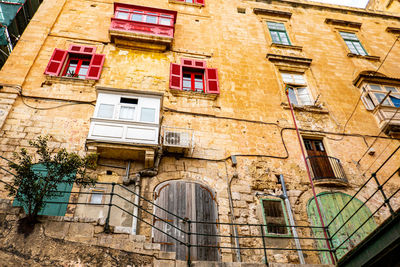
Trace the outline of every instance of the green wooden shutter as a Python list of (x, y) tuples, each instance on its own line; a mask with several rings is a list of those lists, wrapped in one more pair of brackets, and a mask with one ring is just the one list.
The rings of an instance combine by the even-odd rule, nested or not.
[[(325, 192), (318, 195), (318, 202), (319, 202), (325, 225), (328, 225), (344, 206), (352, 197), (348, 195), (340, 192)], [(336, 248), (354, 232), (359, 227), (364, 223), (371, 214), (370, 210), (364, 205), (339, 231), (332, 239), (333, 246)], [(347, 241), (338, 249), (337, 254), (338, 260), (361, 241), (377, 227), (377, 226), (373, 218), (371, 218)], [(355, 198), (354, 198), (344, 210), (329, 227), (329, 230), (332, 235), (352, 216), (363, 203), (363, 202)], [(312, 225), (315, 226), (321, 226), (320, 220), (314, 199), (312, 198), (309, 202), (307, 208), (308, 215)], [(321, 252), (320, 255), (321, 263), (326, 264), (331, 264), (329, 253)], [(314, 229), (313, 232), (315, 237), (324, 238), (324, 235), (322, 229)], [(327, 249), (326, 241), (322, 240), (317, 242), (318, 249)]]
[[(39, 213), (39, 215), (56, 216), (64, 216), (66, 212), (68, 204), (46, 203), (43, 209)], [(73, 185), (69, 183), (61, 183), (57, 185), (57, 191), (65, 191), (58, 196), (50, 197), (45, 197), (43, 201), (62, 202), (68, 202), (70, 197), (70, 193)], [(33, 171), (43, 177), (47, 176), (47, 170), (45, 166), (41, 164), (37, 164), (32, 167)], [(28, 208), (21, 203), (15, 199), (13, 202), (13, 206), (23, 206), (26, 213), (28, 212)]]

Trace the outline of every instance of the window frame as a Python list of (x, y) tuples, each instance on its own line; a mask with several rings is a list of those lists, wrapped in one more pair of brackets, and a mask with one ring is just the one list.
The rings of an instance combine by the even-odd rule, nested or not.
[[(85, 58), (74, 55), (72, 55), (68, 57), (66, 61), (67, 62), (63, 68), (62, 73), (64, 73), (60, 76), (65, 77), (69, 77), (81, 79), (86, 79), (84, 78), (80, 78), (79, 72), (82, 66), (82, 64), (84, 61), (88, 61), (89, 63), (85, 77), (86, 77), (89, 70), (91, 58)], [(68, 76), (68, 70), (72, 60), (77, 60), (78, 62), (75, 70), (75, 74), (79, 74), (76, 76)]]
[[(183, 69), (183, 73), (182, 80), (183, 78), (182, 85), (182, 90), (185, 91), (192, 91), (200, 93), (205, 93), (205, 76), (204, 71), (202, 72), (196, 70), (192, 70), (184, 67)], [(191, 86), (189, 90), (186, 90), (183, 84), (184, 84), (183, 82), (185, 78), (184, 75), (186, 74), (190, 74), (191, 76)], [(202, 89), (201, 91), (196, 89), (195, 84), (195, 76), (197, 75), (201, 75), (202, 77)]]
[[(395, 86), (391, 85), (372, 83), (367, 83), (366, 86), (368, 95), (372, 101), (373, 106), (375, 107), (379, 105), (381, 101), (377, 96), (377, 94), (383, 95), (383, 98), (389, 91), (385, 88), (388, 87), (393, 87), (398, 92), (393, 92), (389, 95), (392, 96), (398, 96), (396, 97), (400, 99), (400, 87)], [(381, 106), (386, 107), (391, 107), (396, 108), (389, 96), (381, 105)], [(371, 85), (376, 86), (377, 86), (382, 90), (379, 90), (371, 88)]]
[[(97, 47), (77, 45), (71, 44), (68, 50), (66, 50), (55, 48), (44, 72), (45, 75), (56, 77), (71, 78), (82, 80), (99, 80), (101, 75), (105, 59), (105, 54), (95, 54)], [(70, 61), (75, 59), (78, 60), (82, 59), (82, 61), (86, 58), (89, 62), (90, 60), (87, 72), (84, 78), (74, 77), (70, 77), (66, 76), (68, 69), (69, 64), (70, 66)], [(81, 66), (78, 61), (79, 68)]]
[[(361, 56), (368, 56), (368, 53), (358, 37), (355, 32), (339, 30), (339, 34), (343, 40), (349, 50), (351, 54), (353, 54)], [(347, 38), (342, 35), (342, 33), (345, 34), (350, 34), (354, 35), (355, 38), (352, 39), (347, 37)], [(354, 52), (350, 47), (348, 43), (349, 41), (354, 49), (355, 49), (357, 53), (354, 53)], [(358, 51), (360, 50), (353, 44), (357, 44), (361, 47), (362, 51)], [(358, 40), (355, 40), (356, 39)]]
[[(102, 188), (90, 188), (89, 191), (90, 193), (87, 201), (88, 205), (99, 206), (100, 206), (104, 205), (105, 201), (106, 190)], [(92, 196), (95, 194), (101, 194), (101, 203), (92, 203)], [(98, 193), (92, 193), (94, 192), (100, 192)]]
[[(284, 84), (286, 84), (293, 93), (295, 97), (296, 103), (293, 103), (293, 102), (290, 96), (290, 90), (289, 93), (289, 98), (292, 104), (299, 107), (310, 106), (315, 106), (315, 103), (312, 95), (307, 83), (307, 81), (304, 76), (305, 76), (304, 73), (300, 73), (284, 71), (280, 71), (281, 78)], [(308, 105), (302, 102), (299, 95), (298, 89), (305, 89), (308, 95), (311, 104)], [(292, 81), (290, 82), (285, 82), (285, 79), (282, 74), (288, 74), (292, 76)], [(304, 81), (304, 83), (299, 83), (294, 80), (296, 80), (294, 75), (296, 75), (301, 76)]]
[[(114, 93), (99, 93), (96, 103), (95, 109), (93, 114), (93, 118), (104, 120), (107, 120), (115, 122), (126, 123), (155, 124), (159, 125), (160, 113), (160, 105), (155, 105), (147, 99), (152, 99), (154, 98), (132, 94), (120, 94), (117, 92)], [(107, 118), (99, 116), (99, 112), (101, 104), (108, 105), (112, 105), (113, 109), (112, 118)], [(128, 119), (120, 119), (121, 107), (135, 107), (133, 118), (132, 120)], [(153, 120), (152, 122), (146, 121), (142, 121), (141, 118), (143, 108), (153, 109), (155, 110)], [(121, 98), (125, 98), (136, 99), (138, 100), (137, 104), (121, 103)]]
[[(290, 237), (292, 236), (292, 232), (290, 228), (290, 224), (288, 220), (287, 212), (286, 207), (284, 200), (280, 199), (272, 198), (261, 198), (260, 200), (264, 225), (264, 236), (269, 237)], [(284, 218), (287, 230), (287, 233), (285, 234), (274, 233), (270, 233), (269, 234), (267, 225), (268, 225), (265, 212), (264, 205), (264, 201), (271, 201), (280, 202), (282, 207), (283, 214), (283, 218)]]
[[(283, 22), (279, 22), (267, 20), (266, 22), (267, 26), (271, 39), (272, 43), (281, 45), (285, 45), (292, 46), (285, 24)], [(283, 26), (284, 30), (275, 29), (271, 29), (269, 23), (280, 24)], [(288, 43), (284, 43), (282, 40), (280, 33), (284, 33), (288, 41)], [(279, 42), (275, 42), (274, 39), (273, 35), (272, 37), (272, 32), (276, 32), (279, 39)]]
[[(128, 21), (145, 23), (148, 24), (158, 25), (165, 26), (174, 26), (175, 20), (174, 15), (157, 11), (155, 11), (145, 10), (133, 7), (125, 7), (117, 6), (114, 13), (114, 18)], [(132, 18), (134, 14), (139, 14), (137, 13), (141, 12), (142, 19), (141, 21), (135, 20), (132, 19)], [(164, 24), (160, 24), (161, 18), (166, 18), (170, 19), (170, 24), (168, 25)], [(152, 17), (156, 17), (156, 23), (150, 22), (145, 21), (150, 14)], [(120, 12), (127, 13), (128, 13), (128, 18), (126, 19), (117, 17)], [(128, 9), (126, 10), (120, 10), (122, 9)]]

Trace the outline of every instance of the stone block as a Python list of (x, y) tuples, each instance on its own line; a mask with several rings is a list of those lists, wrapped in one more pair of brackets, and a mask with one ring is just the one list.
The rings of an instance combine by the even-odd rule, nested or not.
[(153, 267), (175, 267), (175, 261), (169, 260), (155, 260), (153, 264)]
[(45, 235), (51, 237), (60, 239), (64, 239), (67, 234), (69, 229), (70, 223), (66, 222), (46, 222), (44, 225), (44, 229)]
[(155, 243), (144, 243), (144, 249), (147, 250), (161, 250), (161, 244)]
[(72, 222), (74, 223), (70, 223), (69, 231), (68, 232), (67, 239), (73, 241), (79, 241), (88, 240), (92, 238), (93, 238), (94, 230), (94, 226), (90, 224), (86, 223), (78, 223)]
[(146, 241), (146, 237), (142, 235), (131, 235), (129, 236), (129, 240), (130, 240), (134, 242), (144, 242)]
[(176, 258), (176, 253), (174, 252), (168, 252), (160, 251), (159, 254), (159, 258), (162, 259), (167, 259), (172, 260)]

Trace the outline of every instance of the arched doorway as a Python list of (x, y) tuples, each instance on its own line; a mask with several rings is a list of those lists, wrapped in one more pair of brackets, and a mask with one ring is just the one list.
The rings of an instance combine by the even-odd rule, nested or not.
[[(183, 181), (167, 181), (157, 186), (155, 190), (155, 204), (161, 207), (161, 208), (155, 207), (154, 214), (170, 223), (171, 225), (159, 219), (154, 218), (154, 226), (162, 230), (163, 232), (153, 229), (153, 242), (161, 244), (162, 250), (170, 252), (176, 252), (176, 259), (182, 260), (186, 260), (188, 256), (188, 250), (186, 246), (181, 244), (175, 238), (183, 242), (188, 242), (188, 236), (178, 229), (188, 231), (188, 224), (184, 221), (172, 215), (161, 209), (162, 208), (180, 217), (188, 220), (199, 222), (217, 222), (218, 215), (215, 194), (208, 188), (198, 183)], [(218, 249), (209, 246), (217, 246), (217, 236), (205, 236), (208, 235), (217, 235), (217, 228), (215, 224), (191, 223), (191, 229), (190, 244), (195, 245), (190, 251), (192, 260), (207, 261), (218, 261)], [(166, 235), (165, 232), (174, 237)], [(206, 246), (204, 247), (196, 247), (198, 246)], [(197, 235), (193, 233), (202, 234)]]
[[(318, 200), (326, 227), (345, 206), (347, 202), (351, 201), (337, 218), (333, 222), (329, 227), (329, 231), (332, 237), (333, 235), (332, 241), (334, 248), (338, 248), (340, 246), (336, 253), (338, 260), (356, 245), (375, 229), (377, 226), (372, 216), (369, 220), (371, 212), (367, 206), (362, 206), (363, 202), (354, 197), (352, 201), (351, 196), (341, 192), (324, 192), (317, 195)], [(313, 198), (308, 201), (307, 210), (308, 216), (313, 226), (321, 226), (319, 217), (314, 198)], [(321, 263), (326, 264), (330, 264), (330, 257), (328, 252), (321, 252), (320, 255)], [(313, 230), (315, 237), (324, 238), (323, 230), (315, 228)], [(326, 243), (323, 239), (316, 242), (319, 249), (326, 249)], [(344, 223), (354, 214), (354, 215), (345, 225)]]

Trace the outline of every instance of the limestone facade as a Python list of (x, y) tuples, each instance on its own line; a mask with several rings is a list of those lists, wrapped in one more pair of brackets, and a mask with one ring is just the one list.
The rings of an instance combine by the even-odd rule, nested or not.
[[(114, 0), (44, 0), (0, 74), (0, 82), (3, 86), (0, 92), (1, 156), (12, 159), (12, 153), (21, 148), (29, 148), (28, 141), (45, 134), (52, 136), (50, 146), (84, 154), (92, 149), (87, 142), (91, 121), (95, 112), (98, 87), (105, 87), (131, 92), (156, 93), (162, 95), (159, 125), (193, 130), (193, 147), (181, 155), (163, 152), (156, 176), (141, 178), (140, 195), (152, 201), (157, 186), (165, 181), (178, 180), (198, 183), (212, 190), (215, 195), (219, 222), (231, 223), (228, 185), (231, 180), (233, 216), (236, 223), (263, 223), (260, 198), (256, 193), (282, 194), (276, 176), (282, 174), (285, 179), (296, 225), (310, 225), (307, 209), (308, 202), (313, 196), (285, 92), (281, 73), (296, 73), (305, 79), (313, 105), (295, 108), (296, 121), (302, 137), (321, 140), (329, 156), (339, 159), (348, 180), (345, 185), (316, 185), (315, 192), (341, 192), (353, 195), (364, 182), (399, 145), (399, 134), (382, 132), (375, 115), (359, 101), (362, 91), (352, 83), (362, 71), (376, 71), (392, 78), (400, 78), (398, 59), (400, 55), (398, 44), (389, 52), (399, 32), (387, 31), (388, 27), (400, 29), (400, 16), (390, 13), (293, 0), (251, 1), (224, 1), (206, 0), (204, 6), (168, 0), (120, 0), (121, 3), (177, 11), (174, 37), (171, 46), (165, 51), (118, 46), (111, 42), (109, 31), (111, 19), (114, 15)], [(96, 53), (106, 55), (99, 81), (47, 76), (44, 72), (55, 48), (67, 50), (71, 44), (96, 47)], [(182, 58), (204, 60), (209, 68), (217, 68), (220, 93), (216, 96), (190, 92), (177, 92), (169, 88), (170, 76), (170, 63), (180, 63)], [(97, 172), (99, 182), (113, 182), (121, 184), (126, 173), (127, 159), (102, 157), (101, 152)], [(104, 218), (107, 213), (107, 206), (97, 207), (70, 205), (66, 216)], [(266, 23), (271, 21), (281, 23), (285, 26), (290, 45), (278, 45), (273, 43)], [(368, 55), (353, 55), (339, 32), (355, 33)], [(298, 263), (297, 252), (269, 251), (267, 256), (271, 262)], [(132, 217), (113, 208), (110, 222), (113, 227), (132, 228)], [(398, 153), (382, 169), (378, 178), (383, 180), (397, 168), (400, 158)], [(243, 261), (262, 262), (263, 252), (242, 250)], [(148, 167), (146, 161), (138, 157), (131, 161), (130, 176)], [(140, 222), (138, 232), (150, 242), (152, 237), (151, 226)], [(293, 247), (293, 240), (268, 239), (269, 245), (279, 247)], [(219, 256), (222, 261), (236, 261), (235, 251), (222, 249)], [(305, 252), (307, 263), (321, 263), (316, 252)], [(70, 201), (89, 202), (88, 194), (71, 194)], [(258, 231), (244, 226), (238, 229), (240, 234), (262, 234)], [(234, 244), (231, 238), (223, 237), (218, 241), (221, 246), (229, 247)], [(242, 246), (260, 246), (261, 240), (243, 240)], [(374, 188), (370, 187), (357, 197), (364, 202)], [(217, 230), (222, 234), (233, 235), (231, 227), (222, 226)], [(381, 199), (377, 198), (367, 204), (371, 211), (378, 207)], [(388, 214), (386, 210), (374, 217), (377, 223), (382, 222)], [(314, 241), (301, 241), (304, 248), (315, 248)], [(142, 207), (152, 213), (154, 207), (141, 200)], [(141, 211), (141, 219), (152, 222), (152, 216)], [(73, 192), (86, 192), (93, 189), (84, 189), (74, 186)], [(100, 189), (110, 193), (110, 185), (99, 185)], [(134, 202), (134, 195), (124, 192), (123, 196)], [(7, 174), (2, 172), (2, 180), (6, 182), (12, 178)], [(0, 198), (7, 198), (7, 192), (1, 189)], [(301, 230), (304, 235), (311, 235), (310, 230)], [(237, 164), (233, 166), (231, 156), (235, 156)], [(365, 153), (371, 146), (375, 153)], [(135, 185), (129, 185), (128, 189), (135, 191)], [(132, 206), (127, 205), (126, 209), (133, 213)], [(103, 203), (107, 203), (110, 198), (104, 196)], [(156, 146), (152, 150), (157, 157)]]

